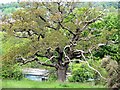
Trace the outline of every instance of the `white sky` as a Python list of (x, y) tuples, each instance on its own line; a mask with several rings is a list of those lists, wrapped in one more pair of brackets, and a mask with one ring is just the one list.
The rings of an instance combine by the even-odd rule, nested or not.
[[(68, 2), (72, 1), (77, 2), (77, 1), (84, 2), (88, 2), (88, 1), (92, 2), (96, 1), (94, 2), (103, 2), (107, 1), (105, 2), (109, 1), (107, 2), (113, 1), (111, 2), (120, 1), (118, 0), (38, 0), (41, 1), (55, 1), (53, 2), (60, 1), (68, 1)], [(17, 0), (0, 0), (0, 3), (4, 3), (17, 2)], [(31, 0), (19, 0), (22, 1), (33, 1)], [(37, 0), (32, 0), (35, 1), (39, 1)]]
[(8, 3), (13, 2), (17, 2), (17, 0), (0, 0), (0, 3)]

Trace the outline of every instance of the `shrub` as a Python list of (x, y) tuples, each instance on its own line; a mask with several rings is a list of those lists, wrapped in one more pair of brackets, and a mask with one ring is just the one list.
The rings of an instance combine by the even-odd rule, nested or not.
[(20, 66), (17, 64), (13, 65), (6, 65), (2, 67), (2, 78), (5, 79), (12, 79), (19, 80), (23, 78), (23, 76)]
[(85, 63), (82, 63), (78, 64), (74, 64), (73, 67), (72, 76), (67, 79), (71, 82), (82, 82), (90, 80), (88, 79), (93, 79), (94, 71), (89, 68)]
[(2, 56), (2, 75), (1, 75), (3, 79), (15, 79), (20, 80), (22, 77), (22, 72), (20, 66), (17, 64), (16, 64), (14, 56), (14, 52), (15, 54), (14, 49), (13, 52), (12, 50), (10, 54), (10, 52), (3, 55)]
[(5, 79), (15, 79), (20, 80), (22, 77), (22, 72), (20, 66), (16, 63), (15, 56), (14, 58), (15, 54), (19, 51), (16, 47), (16, 49), (14, 48), (15, 49), (10, 49), (8, 53), (7, 51), (7, 53), (2, 55), (2, 78)]

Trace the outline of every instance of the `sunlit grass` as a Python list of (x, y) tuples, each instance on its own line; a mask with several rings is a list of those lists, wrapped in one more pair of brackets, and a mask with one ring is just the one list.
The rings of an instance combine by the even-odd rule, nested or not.
[(1, 90), (2, 86), (2, 80), (0, 78), (0, 90)]
[(22, 80), (18, 81), (14, 80), (3, 80), (2, 83), (2, 87), (5, 88), (104, 88), (104, 86), (100, 85), (96, 85), (95, 87), (94, 83), (89, 82), (87, 83), (73, 83), (67, 82), (61, 83), (56, 81), (56, 82), (45, 81), (45, 82), (34, 81), (28, 80)]

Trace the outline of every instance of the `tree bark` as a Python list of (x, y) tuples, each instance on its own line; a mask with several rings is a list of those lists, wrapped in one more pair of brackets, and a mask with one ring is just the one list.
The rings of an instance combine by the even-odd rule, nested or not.
[(66, 66), (61, 66), (57, 69), (57, 73), (58, 81), (63, 82), (66, 80), (66, 76), (67, 68)]

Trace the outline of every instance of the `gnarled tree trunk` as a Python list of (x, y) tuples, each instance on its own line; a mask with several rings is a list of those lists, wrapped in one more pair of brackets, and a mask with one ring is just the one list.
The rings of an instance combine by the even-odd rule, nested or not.
[(58, 81), (63, 82), (67, 79), (66, 78), (67, 68), (69, 67), (65, 66), (61, 66), (57, 69), (57, 73)]

